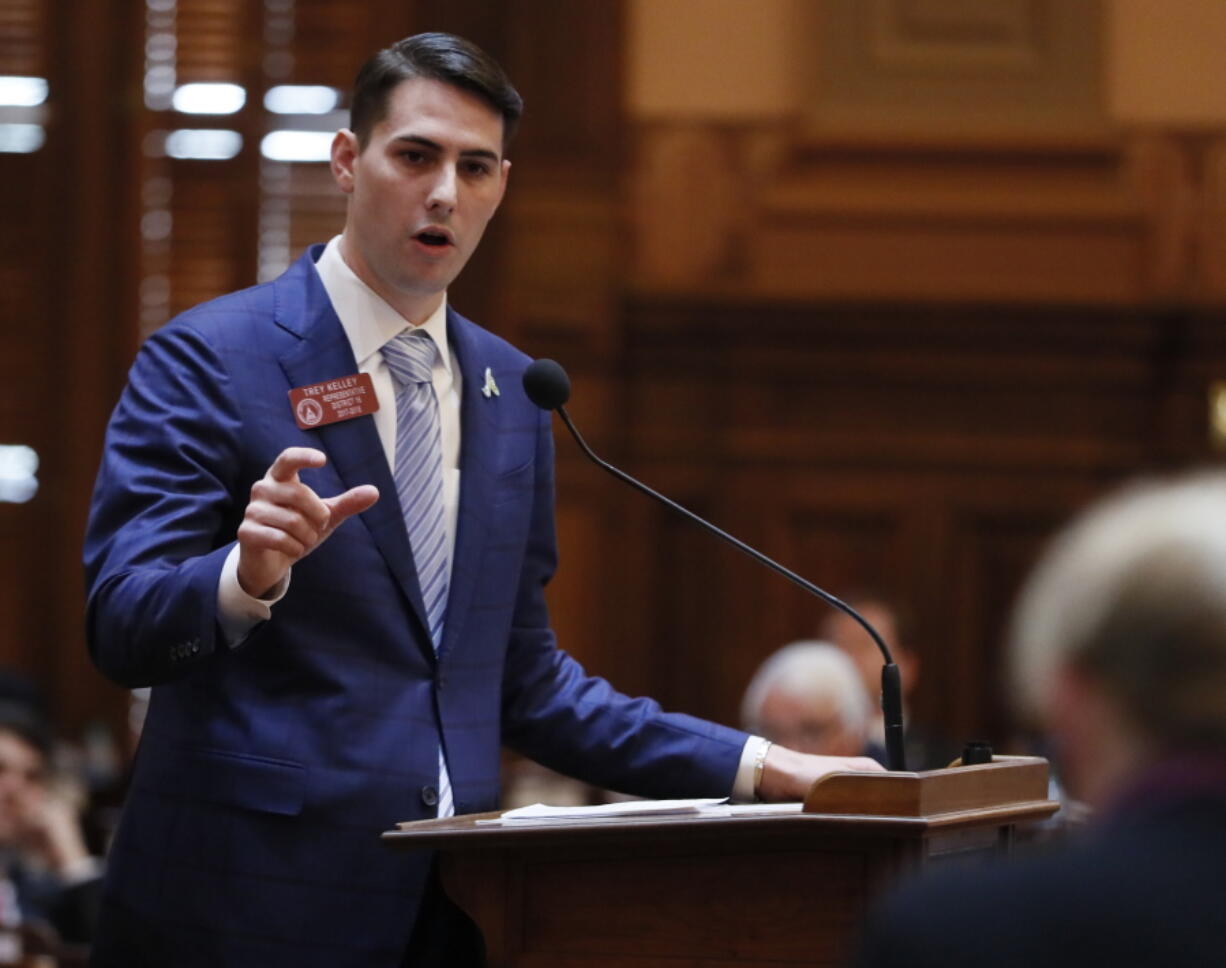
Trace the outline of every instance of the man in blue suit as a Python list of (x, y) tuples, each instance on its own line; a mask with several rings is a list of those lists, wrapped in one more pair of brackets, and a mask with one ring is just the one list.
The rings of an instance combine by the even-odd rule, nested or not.
[[(597, 785), (646, 795), (801, 797), (811, 780), (834, 768), (873, 768), (867, 761), (806, 757), (616, 692), (555, 647), (542, 592), (555, 564), (552, 443), (548, 418), (526, 399), (519, 382), (528, 358), (449, 308), (445, 296), (503, 198), (510, 166), (504, 150), (523, 105), (498, 65), (462, 39), (432, 33), (407, 39), (372, 57), (357, 78), (350, 125), (333, 142), (332, 171), (349, 204), (343, 235), (311, 250), (276, 281), (206, 303), (164, 326), (141, 349), (109, 429), (86, 540), (89, 642), (97, 666), (123, 686), (154, 685), (129, 800), (111, 855), (95, 964), (111, 966), (393, 966), (458, 962), (435, 935), (443, 917), (429, 883), (430, 857), (388, 851), (376, 836), (397, 821), (492, 809), (498, 800), (500, 744)], [(423, 368), (415, 378), (405, 362), (405, 344)]]

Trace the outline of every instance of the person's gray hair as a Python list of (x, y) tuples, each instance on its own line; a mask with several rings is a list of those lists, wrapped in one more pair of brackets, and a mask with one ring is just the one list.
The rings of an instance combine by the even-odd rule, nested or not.
[(1057, 537), (1023, 590), (1014, 614), (1010, 646), (1013, 681), (1024, 711), (1033, 716), (1042, 709), (1057, 669), (1074, 668), (1101, 683), (1137, 727), (1161, 744), (1220, 745), (1226, 742), (1226, 474), (1218, 472), (1134, 485), (1098, 504)]
[(785, 646), (767, 658), (758, 669), (747, 688), (742, 701), (741, 716), (744, 727), (751, 732), (760, 733), (760, 712), (768, 693), (777, 688), (789, 695), (801, 699), (817, 699), (832, 697), (837, 700), (841, 719), (846, 728), (862, 733), (867, 732), (871, 714), (870, 703), (855, 665), (841, 649), (827, 642), (815, 640), (800, 640)]

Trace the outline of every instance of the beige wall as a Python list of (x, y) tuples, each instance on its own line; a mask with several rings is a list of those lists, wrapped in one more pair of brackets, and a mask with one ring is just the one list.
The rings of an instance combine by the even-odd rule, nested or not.
[[(733, 120), (787, 116), (803, 108), (802, 80), (815, 50), (813, 6), (821, 0), (629, 0), (627, 101), (631, 116), (639, 119), (690, 118)], [(1214, 125), (1226, 123), (1226, 6), (1225, 0), (1103, 0), (1106, 97), (1111, 116), (1125, 123)]]
[(1211, 125), (1226, 124), (1226, 3), (1221, 0), (1108, 0), (1108, 85), (1112, 115), (1127, 123)]
[(808, 38), (798, 35), (797, 24), (805, 22), (806, 0), (629, 0), (628, 105), (631, 116), (646, 119), (693, 117), (728, 119), (768, 118), (791, 113), (797, 105), (798, 89), (796, 69)]

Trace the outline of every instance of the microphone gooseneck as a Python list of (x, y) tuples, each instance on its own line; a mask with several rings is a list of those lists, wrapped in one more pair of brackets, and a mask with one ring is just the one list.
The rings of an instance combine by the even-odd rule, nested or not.
[(582, 451), (591, 461), (616, 478), (666, 506), (809, 593), (852, 618), (868, 633), (883, 655), (885, 662), (882, 674), (882, 705), (885, 728), (887, 768), (893, 771), (906, 771), (900, 673), (885, 642), (873, 626), (853, 607), (815, 585), (748, 545), (600, 458), (591, 448), (575, 426), (564, 406), (570, 396), (570, 381), (564, 369), (553, 360), (539, 359), (529, 365), (523, 376), (523, 384), (530, 401), (542, 409), (556, 411)]

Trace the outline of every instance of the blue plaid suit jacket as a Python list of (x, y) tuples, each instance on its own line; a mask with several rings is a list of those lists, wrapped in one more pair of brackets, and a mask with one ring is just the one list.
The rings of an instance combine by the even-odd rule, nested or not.
[[(304, 431), (293, 422), (287, 390), (356, 372), (357, 364), (313, 264), (322, 247), (314, 247), (277, 280), (206, 303), (172, 321), (145, 341), (109, 426), (85, 543), (90, 654), (103, 673), (124, 686), (154, 686), (130, 793), (109, 862), (97, 964), (223, 966), (396, 966), (426, 884), (429, 856), (386, 849), (377, 835), (399, 821), (429, 817), (440, 742), (446, 750), (458, 813), (494, 809), (498, 800), (500, 743), (594, 784), (649, 795), (727, 795), (745, 735), (618, 694), (556, 647), (542, 594), (555, 566), (552, 441), (549, 420), (525, 398), (520, 379), (528, 357), (452, 311), (448, 336), (463, 376), (460, 507), (445, 637), (437, 657), (429, 642), (419, 588), (391, 474), (370, 416)], [(225, 647), (216, 620), (218, 578), (254, 481), (290, 444), (318, 447), (329, 455), (326, 467), (302, 472), (302, 479), (325, 497), (366, 482), (378, 486), (382, 498), (294, 567), (288, 594), (237, 649)], [(501, 395), (482, 397), (485, 368), (492, 370)]]

